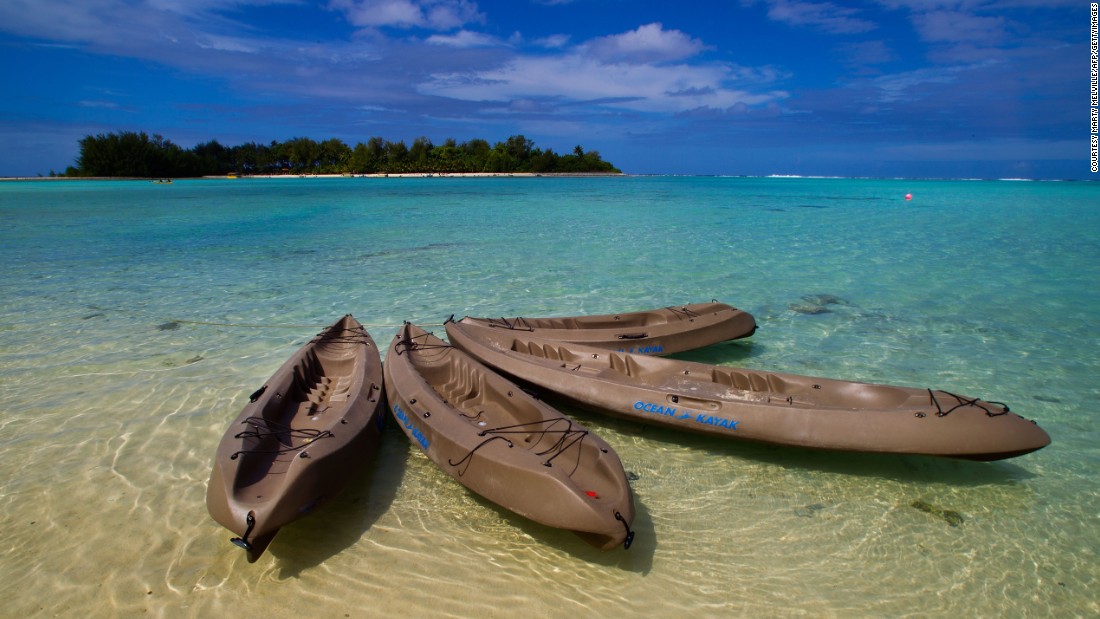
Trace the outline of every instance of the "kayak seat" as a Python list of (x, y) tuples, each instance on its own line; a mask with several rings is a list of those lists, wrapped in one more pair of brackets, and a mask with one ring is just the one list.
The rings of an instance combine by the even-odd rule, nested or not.
[(347, 400), (349, 396), (352, 384), (352, 380), (351, 377), (343, 376), (338, 378), (328, 399), (331, 402), (343, 402)]
[(320, 361), (314, 352), (310, 351), (294, 369), (293, 374), (293, 386), (297, 392), (301, 395), (309, 394), (324, 377), (324, 373)]
[(483, 395), (484, 377), (477, 372), (469, 365), (463, 364), (448, 374), (445, 381), (438, 386), (438, 394), (454, 408), (462, 409), (471, 402), (476, 402), (484, 399)]
[(770, 374), (765, 374), (741, 372), (734, 370), (714, 368), (712, 372), (712, 379), (715, 383), (746, 391), (763, 392), (773, 392), (782, 393), (786, 391), (788, 387), (785, 381), (780, 377)]
[(515, 340), (511, 350), (536, 357), (558, 361), (565, 360), (565, 355), (556, 347), (550, 344), (542, 345), (533, 341), (529, 345), (521, 341)]
[(633, 356), (610, 353), (608, 356), (611, 369), (624, 375), (630, 377), (635, 377), (642, 374), (642, 369)]

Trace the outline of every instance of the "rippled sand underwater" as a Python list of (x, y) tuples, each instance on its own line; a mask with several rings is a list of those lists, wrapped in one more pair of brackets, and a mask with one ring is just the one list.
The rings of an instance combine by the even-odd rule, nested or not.
[[(1100, 613), (1094, 593), (1100, 573), (1095, 423), (1098, 260), (1095, 188), (1085, 183), (981, 183), (767, 179), (354, 179), (172, 183), (0, 183), (0, 284), (0, 393), (6, 406), (0, 417), (1, 590), (11, 616), (359, 616), (554, 617), (643, 613), (647, 616), (1086, 616)], [(717, 297), (754, 313), (762, 328), (753, 338), (680, 356), (708, 362), (878, 382), (941, 387), (1004, 401), (1051, 432), (1054, 444), (1034, 454), (996, 464), (776, 448), (681, 434), (566, 408), (616, 449), (632, 477), (638, 513), (632, 549), (599, 552), (571, 534), (537, 525), (474, 496), (436, 468), (391, 425), (376, 459), (328, 506), (283, 530), (261, 560), (252, 565), (205, 512), (205, 488), (216, 443), (252, 392), (302, 343), (341, 313), (353, 312), (384, 347), (403, 319), (438, 324), (449, 315), (558, 315), (636, 309)]]

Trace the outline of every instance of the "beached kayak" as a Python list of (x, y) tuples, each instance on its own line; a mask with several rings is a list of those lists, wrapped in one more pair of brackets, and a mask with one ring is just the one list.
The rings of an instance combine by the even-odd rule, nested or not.
[(392, 414), (405, 433), (443, 471), (474, 492), (499, 505), (536, 522), (573, 532), (600, 549), (631, 545), (634, 510), (632, 493), (619, 457), (607, 443), (584, 428), (442, 340), (412, 324), (404, 324), (388, 348), (384, 371), (387, 397)]
[(286, 361), (262, 387), (250, 396), (250, 401), (229, 427), (217, 448), (207, 494), (207, 508), (215, 520), (238, 536), (230, 540), (247, 551), (248, 562), (254, 562), (265, 550), (281, 527), (307, 514), (337, 493), (373, 455), (378, 443), (384, 403), (382, 370), (379, 351), (367, 331), (349, 314), (321, 332)]
[(757, 327), (754, 316), (724, 303), (712, 302), (667, 307), (643, 311), (614, 314), (565, 317), (463, 318), (460, 323), (477, 324), (497, 329), (524, 331), (538, 337), (582, 344), (615, 351), (656, 355), (665, 355), (700, 348), (719, 342), (752, 336)]
[(861, 452), (932, 455), (981, 460), (995, 460), (1027, 454), (1050, 444), (1050, 437), (1038, 425), (1009, 411), (1006, 405), (935, 390), (881, 385), (741, 369), (602, 350), (598, 348), (538, 338), (528, 332), (498, 329), (480, 325), (448, 321), (446, 328), (450, 343), (486, 364), (522, 382), (538, 386), (580, 406), (642, 422), (732, 438), (782, 445)]

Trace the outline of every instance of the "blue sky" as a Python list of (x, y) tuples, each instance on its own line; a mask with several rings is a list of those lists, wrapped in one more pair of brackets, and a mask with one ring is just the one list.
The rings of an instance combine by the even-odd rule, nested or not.
[(787, 0), (680, 2), (634, 0), (3, 0), (0, 4), (0, 74), (6, 95), (0, 98), (0, 175), (48, 174), (72, 164), (84, 135), (126, 130), (158, 133), (185, 147), (213, 139), (227, 145), (305, 137), (358, 143), (376, 135), (392, 141), (484, 138), (493, 142), (521, 133), (541, 147), (567, 153), (579, 143), (630, 173), (839, 175), (846, 176), (1089, 178), (1089, 5), (1079, 0), (879, 0), (851, 3)]

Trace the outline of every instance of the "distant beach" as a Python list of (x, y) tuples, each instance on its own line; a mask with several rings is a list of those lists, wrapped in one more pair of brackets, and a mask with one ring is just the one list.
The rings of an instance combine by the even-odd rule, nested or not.
[(221, 179), (236, 178), (244, 179), (249, 178), (496, 178), (519, 177), (617, 177), (628, 176), (622, 173), (602, 172), (580, 173), (544, 173), (522, 172), (507, 173), (487, 172), (461, 173), (433, 172), (415, 173), (337, 174), (282, 174), (266, 175), (262, 174), (250, 175), (239, 175), (207, 176), (202, 178), (217, 178)]
[[(191, 180), (206, 179), (210, 180), (249, 179), (327, 179), (350, 178), (506, 178), (510, 177), (529, 178), (540, 177), (555, 178), (620, 177), (631, 175), (621, 173), (603, 172), (581, 173), (532, 173), (528, 172), (502, 173), (485, 172), (481, 173), (442, 173), (423, 172), (425, 173), (331, 174), (259, 174), (219, 175), (190, 178), (186, 177), (171, 177), (170, 180)], [(0, 177), (0, 181), (53, 181), (76, 180), (130, 181), (147, 181), (154, 182), (161, 179), (154, 177), (81, 177), (59, 176), (37, 176), (33, 177)]]

